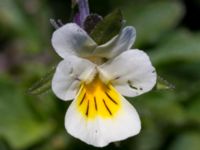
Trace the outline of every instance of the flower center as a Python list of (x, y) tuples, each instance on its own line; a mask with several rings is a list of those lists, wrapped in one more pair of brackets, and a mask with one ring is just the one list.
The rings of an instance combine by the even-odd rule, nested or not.
[(103, 83), (99, 77), (97, 76), (96, 76), (93, 81), (88, 84), (82, 83), (82, 84), (76, 98), (76, 103), (78, 111), (86, 118), (89, 119), (95, 119), (98, 115), (98, 117), (107, 118), (113, 118), (121, 108), (121, 96), (113, 87), (110, 83), (108, 84)]

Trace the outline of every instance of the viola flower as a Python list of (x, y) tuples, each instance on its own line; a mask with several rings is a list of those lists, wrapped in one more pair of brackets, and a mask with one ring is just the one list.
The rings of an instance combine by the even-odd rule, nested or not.
[(124, 28), (119, 34), (103, 45), (97, 45), (87, 33), (77, 25), (72, 22), (61, 27), (54, 32), (52, 38), (52, 44), (55, 50), (63, 59), (58, 65), (52, 81), (52, 89), (56, 96), (62, 100), (66, 101), (73, 100), (67, 111), (65, 118), (65, 127), (69, 134), (91, 145), (98, 147), (103, 147), (114, 141), (119, 141), (135, 135), (139, 133), (141, 128), (141, 124), (139, 116), (135, 108), (122, 96), (130, 97), (134, 97), (149, 91), (153, 88), (156, 82), (156, 73), (147, 54), (140, 50), (134, 49), (130, 49), (135, 41), (136, 33), (134, 28), (129, 26)]

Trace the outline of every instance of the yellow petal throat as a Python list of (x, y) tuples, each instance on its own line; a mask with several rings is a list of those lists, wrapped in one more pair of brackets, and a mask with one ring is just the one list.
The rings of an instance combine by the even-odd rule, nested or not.
[(88, 84), (82, 83), (82, 84), (76, 98), (76, 105), (79, 112), (87, 119), (94, 119), (97, 117), (108, 118), (112, 118), (116, 116), (121, 107), (121, 95), (115, 90), (111, 84), (106, 84), (101, 81), (99, 77), (95, 77), (95, 78), (92, 82)]

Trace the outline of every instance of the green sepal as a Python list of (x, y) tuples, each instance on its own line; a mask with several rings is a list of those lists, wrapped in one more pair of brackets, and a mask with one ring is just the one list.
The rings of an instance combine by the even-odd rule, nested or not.
[(171, 90), (175, 89), (175, 86), (171, 83), (165, 79), (163, 78), (158, 75), (157, 78), (157, 82), (155, 88), (157, 90)]
[(34, 84), (33, 85), (33, 86), (28, 89), (28, 93), (31, 94), (36, 95), (40, 95), (50, 90), (51, 88), (51, 83), (53, 76), (53, 75), (55, 71), (56, 67), (55, 66), (51, 68), (41, 79)]
[(116, 9), (108, 15), (101, 21), (98, 23), (92, 31), (90, 35), (95, 42), (99, 45), (106, 43), (108, 41), (116, 35), (119, 34), (120, 31), (122, 27), (123, 23), (123, 17), (121, 11), (118, 9)]

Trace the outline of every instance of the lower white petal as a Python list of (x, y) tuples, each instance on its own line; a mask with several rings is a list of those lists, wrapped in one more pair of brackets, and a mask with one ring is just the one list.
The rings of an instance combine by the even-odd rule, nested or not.
[[(68, 133), (77, 138), (88, 144), (98, 147), (102, 147), (107, 145), (112, 142), (119, 141), (135, 135), (140, 132), (141, 126), (140, 120), (137, 112), (133, 106), (124, 98), (119, 94), (118, 95), (119, 97), (115, 99), (116, 103), (111, 102), (111, 98), (116, 97), (115, 93), (111, 92), (116, 92), (112, 87), (108, 87), (111, 88), (110, 99), (108, 99), (100, 93), (102, 99), (96, 95), (97, 96), (95, 100), (97, 100), (97, 107), (92, 99), (90, 95), (88, 97), (83, 94), (79, 93), (77, 98), (73, 101), (68, 110), (65, 117), (65, 126)], [(99, 102), (104, 100), (107, 104), (103, 106), (103, 102)], [(119, 109), (115, 109), (114, 107), (118, 107), (119, 105)], [(76, 107), (83, 107), (80, 109)], [(94, 110), (96, 106), (98, 109)], [(118, 106), (115, 106), (117, 102)]]

